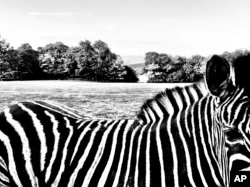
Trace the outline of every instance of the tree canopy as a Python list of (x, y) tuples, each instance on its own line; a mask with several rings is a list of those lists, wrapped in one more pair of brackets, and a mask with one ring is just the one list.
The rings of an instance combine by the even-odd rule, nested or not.
[[(145, 54), (145, 64), (144, 71), (148, 76), (148, 82), (171, 82), (169, 83), (176, 82), (195, 82), (203, 79), (205, 68), (205, 63), (206, 57), (199, 55), (194, 55), (189, 58), (181, 56), (173, 56), (166, 54), (160, 54), (156, 52), (149, 52)], [(250, 51), (246, 50), (237, 50), (232, 52), (225, 52), (221, 55), (225, 57), (230, 63), (237, 57), (242, 55), (249, 54)]]
[[(121, 56), (113, 52), (104, 41), (98, 40), (93, 43), (88, 40), (80, 41), (77, 46), (70, 47), (61, 42), (57, 42), (48, 44), (43, 47), (38, 47), (36, 51), (27, 42), (15, 49), (4, 39), (0, 37), (0, 79), (32, 80), (37, 79), (62, 79), (79, 78), (83, 80), (110, 82), (137, 82), (138, 78), (135, 71), (129, 66), (125, 65)], [(205, 69), (205, 63), (206, 57), (199, 55), (195, 55), (188, 58), (183, 56), (173, 56), (167, 53), (147, 52), (145, 55), (145, 61), (143, 71), (148, 77), (148, 82), (168, 82), (172, 83), (181, 82), (194, 82), (202, 79)], [(222, 54), (221, 55), (231, 62), (240, 55), (250, 54), (250, 51), (238, 49), (232, 52), (227, 51)]]
[(8, 77), (9, 75), (10, 68), (10, 64), (11, 56), (10, 51), (13, 51), (13, 47), (11, 47), (9, 43), (4, 39), (0, 37), (0, 78), (4, 77)]
[(149, 79), (148, 82), (191, 82), (198, 81), (203, 78), (203, 73), (202, 69), (205, 58), (199, 55), (192, 56), (191, 58), (187, 58), (182, 56), (176, 56), (174, 57), (170, 55), (166, 54), (159, 54), (155, 52), (148, 52), (145, 56), (145, 67), (144, 72), (148, 74)]
[(118, 55), (112, 52), (108, 45), (104, 42), (100, 40), (96, 41), (92, 44), (89, 40), (82, 41), (81, 40), (77, 46), (69, 47), (61, 42), (57, 42), (48, 44), (43, 47), (38, 47), (37, 50), (32, 49), (30, 44), (26, 43), (15, 49), (4, 39), (0, 39), (0, 78), (8, 78), (21, 80), (30, 79), (57, 79), (80, 78), (85, 80), (100, 81), (114, 81), (125, 82), (138, 81), (138, 80), (134, 71), (124, 65), (122, 58)]

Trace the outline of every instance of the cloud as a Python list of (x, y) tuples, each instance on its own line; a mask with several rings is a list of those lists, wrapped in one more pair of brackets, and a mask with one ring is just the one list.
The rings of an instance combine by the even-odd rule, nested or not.
[(91, 14), (87, 13), (81, 13), (65, 12), (30, 12), (27, 14), (35, 16), (68, 16), (79, 15), (88, 16)]

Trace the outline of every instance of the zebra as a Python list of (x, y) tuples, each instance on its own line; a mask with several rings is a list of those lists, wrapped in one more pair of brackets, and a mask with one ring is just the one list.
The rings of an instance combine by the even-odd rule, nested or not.
[(232, 64), (221, 56), (215, 55), (207, 60), (205, 80), (185, 87), (177, 87), (160, 92), (153, 98), (146, 101), (141, 108), (136, 119), (122, 119), (118, 120), (106, 119), (98, 119), (82, 115), (68, 108), (44, 101), (37, 101), (21, 102), (5, 109), (0, 115), (0, 186), (36, 187), (43, 186), (63, 187), (84, 186), (139, 187), (160, 186), (164, 187), (169, 186), (177, 187), (182, 186), (203, 187), (218, 186), (222, 187), (229, 186), (230, 172), (235, 169), (244, 170), (250, 167), (249, 112), (249, 87), (246, 80), (248, 64), (250, 56), (239, 57)]

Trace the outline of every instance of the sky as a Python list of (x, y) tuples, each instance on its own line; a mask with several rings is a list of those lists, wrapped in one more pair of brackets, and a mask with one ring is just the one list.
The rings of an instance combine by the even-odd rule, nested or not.
[(99, 40), (105, 41), (114, 53), (125, 56), (130, 55), (139, 55), (143, 56), (148, 52), (154, 51), (160, 53), (164, 53), (175, 55), (189, 56), (198, 54), (206, 56), (217, 53), (219, 54), (225, 51), (233, 51), (237, 49), (250, 49), (250, 0), (132, 0), (38, 0), (0, 0), (0, 36), (17, 49), (22, 43), (28, 43), (35, 49), (40, 46), (42, 47), (50, 43), (60, 41), (69, 46), (76, 46), (80, 41), (89, 40), (92, 42)]

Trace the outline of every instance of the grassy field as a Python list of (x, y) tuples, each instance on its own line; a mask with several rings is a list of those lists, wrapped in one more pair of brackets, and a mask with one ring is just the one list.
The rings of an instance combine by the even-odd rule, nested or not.
[(117, 119), (122, 118), (130, 119), (135, 117), (141, 106), (145, 100), (150, 98), (157, 93), (167, 87), (172, 87), (177, 84), (156, 84), (134, 83), (99, 83), (91, 82), (69, 81), (18, 81), (8, 82), (0, 81), (0, 109), (1, 111), (8, 106), (16, 103), (20, 101), (31, 100), (48, 100), (59, 103), (96, 117)]

